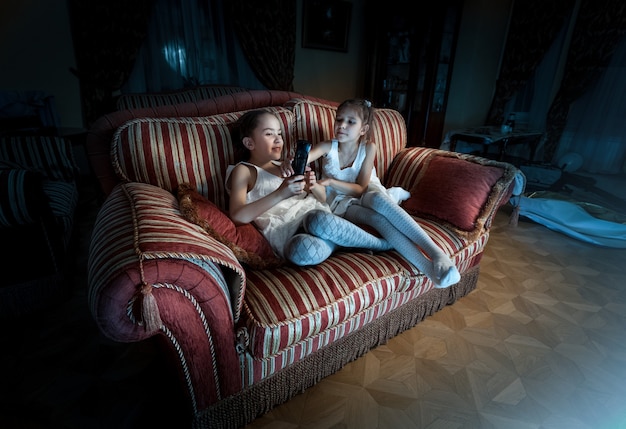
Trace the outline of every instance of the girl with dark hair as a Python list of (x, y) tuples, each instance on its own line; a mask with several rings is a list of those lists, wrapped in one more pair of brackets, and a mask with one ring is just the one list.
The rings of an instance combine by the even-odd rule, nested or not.
[[(276, 254), (298, 265), (315, 265), (327, 259), (337, 247), (365, 248), (373, 250), (386, 250), (391, 247), (385, 240), (372, 235), (347, 220), (333, 214), (326, 202), (325, 188), (318, 184), (314, 173), (308, 167), (305, 175), (282, 177), (281, 157), (284, 145), (280, 121), (273, 113), (263, 110), (247, 111), (239, 120), (236, 127), (238, 134), (234, 139), (236, 153), (241, 161), (227, 169), (226, 188), (230, 194), (229, 215), (234, 222), (240, 224), (253, 222), (268, 240)], [(337, 232), (330, 237), (319, 237), (306, 233), (309, 215), (314, 215), (312, 219), (322, 220)]]

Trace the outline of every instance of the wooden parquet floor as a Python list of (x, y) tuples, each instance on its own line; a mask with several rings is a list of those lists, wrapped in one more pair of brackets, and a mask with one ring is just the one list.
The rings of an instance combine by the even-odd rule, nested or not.
[(506, 206), (498, 215), (482, 262), (478, 288), (467, 296), (350, 364), (340, 371), (250, 424), (246, 429), (275, 428), (320, 428), (520, 429), (626, 429), (626, 249), (601, 248), (575, 240), (537, 224), (521, 220), (517, 227), (509, 226)]

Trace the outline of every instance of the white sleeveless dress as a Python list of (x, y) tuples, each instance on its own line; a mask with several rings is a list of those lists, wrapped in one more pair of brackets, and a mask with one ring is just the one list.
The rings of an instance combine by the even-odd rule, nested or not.
[[(363, 142), (359, 143), (356, 156), (352, 164), (346, 168), (341, 168), (338, 149), (339, 143), (334, 138), (331, 142), (331, 150), (324, 156), (323, 163), (323, 174), (328, 177), (347, 182), (355, 183), (366, 156), (366, 144)], [(331, 186), (327, 186), (327, 201), (333, 213), (343, 216), (350, 205), (359, 202), (360, 198), (347, 195), (338, 191)], [(367, 191), (381, 191), (386, 193), (397, 203), (401, 202), (409, 197), (410, 193), (399, 187), (393, 187), (388, 189), (383, 186), (377, 175), (375, 167), (373, 167), (370, 178), (370, 182)]]
[[(253, 222), (266, 238), (277, 255), (284, 257), (284, 248), (286, 243), (298, 230), (302, 225), (304, 215), (310, 211), (316, 209), (330, 212), (329, 206), (319, 201), (313, 196), (305, 197), (309, 194), (301, 194), (283, 200), (264, 213), (258, 216)], [(274, 175), (251, 163), (241, 162), (241, 163), (255, 168), (257, 172), (257, 179), (253, 188), (247, 193), (246, 202), (251, 203), (275, 191), (282, 183), (284, 179)], [(226, 184), (227, 192), (231, 191), (228, 180), (235, 166), (231, 165), (227, 167), (226, 178)]]

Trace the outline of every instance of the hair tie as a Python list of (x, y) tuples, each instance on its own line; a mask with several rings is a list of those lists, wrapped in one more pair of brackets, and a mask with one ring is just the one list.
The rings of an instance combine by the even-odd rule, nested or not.
[(366, 99), (365, 101), (364, 99), (364, 103), (367, 108), (371, 108), (371, 103), (370, 101)]

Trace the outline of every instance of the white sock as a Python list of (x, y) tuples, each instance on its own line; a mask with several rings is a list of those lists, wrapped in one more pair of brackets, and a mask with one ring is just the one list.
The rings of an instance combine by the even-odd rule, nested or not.
[[(394, 216), (391, 210), (391, 219), (370, 208), (355, 204), (349, 207), (346, 213), (346, 218), (356, 223), (362, 223), (376, 228), (395, 249), (435, 283), (436, 288), (446, 288), (460, 281), (460, 274), (453, 262), (432, 240), (409, 215), (408, 221), (405, 216)], [(423, 253), (422, 249), (429, 250), (433, 256), (432, 259)], [(409, 238), (408, 233), (419, 240), (414, 241)]]

